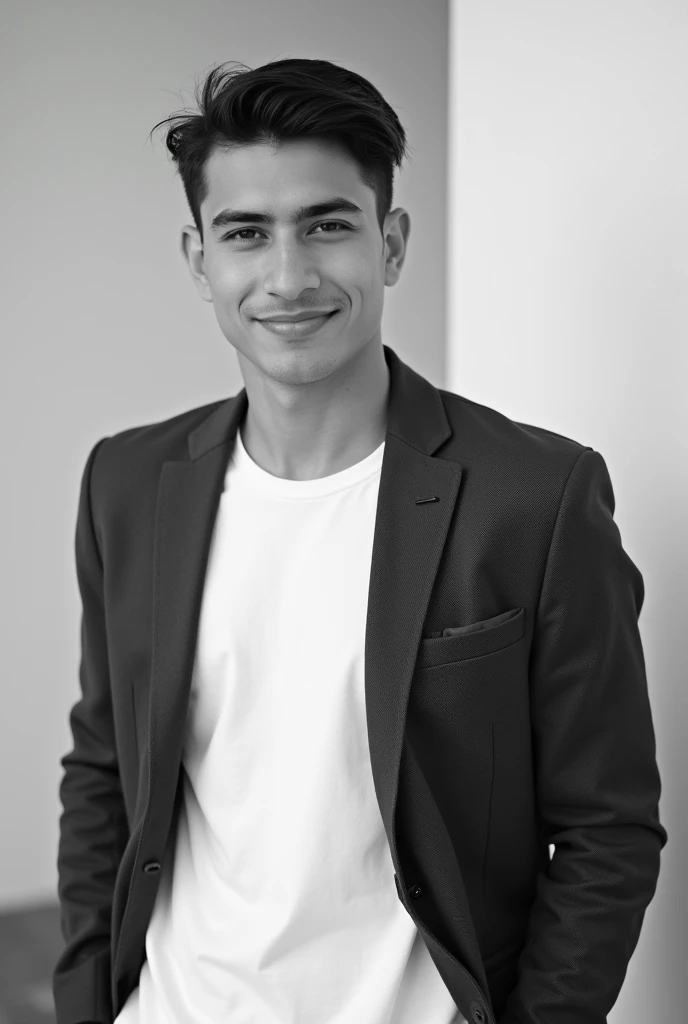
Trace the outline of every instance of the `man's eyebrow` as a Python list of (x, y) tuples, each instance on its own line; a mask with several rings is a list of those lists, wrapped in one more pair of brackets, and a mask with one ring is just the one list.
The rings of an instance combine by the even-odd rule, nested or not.
[[(364, 211), (353, 202), (343, 197), (330, 197), (321, 202), (306, 206), (299, 207), (289, 219), (289, 224), (296, 224), (305, 219), (327, 215), (339, 212), (344, 212), (355, 215), (364, 215)], [(215, 216), (211, 223), (211, 228), (215, 229), (223, 227), (231, 223), (237, 223), (249, 222), (271, 224), (275, 222), (275, 217), (270, 211), (264, 212), (248, 211), (236, 209), (224, 209)]]

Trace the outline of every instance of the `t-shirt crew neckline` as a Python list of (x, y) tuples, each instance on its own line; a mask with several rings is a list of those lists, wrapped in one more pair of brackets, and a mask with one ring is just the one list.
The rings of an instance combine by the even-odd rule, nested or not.
[(297, 480), (278, 477), (265, 470), (252, 459), (244, 445), (241, 435), (241, 429), (238, 429), (230, 463), (235, 479), (249, 487), (281, 498), (299, 500), (322, 497), (344, 490), (360, 483), (376, 475), (380, 470), (384, 453), (385, 441), (366, 457), (353, 465), (335, 473), (323, 477), (307, 480)]

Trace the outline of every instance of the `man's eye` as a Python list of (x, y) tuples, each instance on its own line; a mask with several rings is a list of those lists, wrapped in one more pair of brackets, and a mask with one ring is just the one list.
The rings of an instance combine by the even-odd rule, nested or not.
[[(238, 229), (225, 236), (224, 240), (234, 239), (235, 238), (242, 241), (251, 241), (255, 239), (251, 238), (238, 238), (247, 234), (256, 233), (257, 229), (249, 228), (244, 229)], [(337, 227), (346, 230), (350, 230), (350, 226), (341, 222), (329, 221), (331, 222), (322, 222), (314, 227), (313, 231), (318, 227)], [(326, 231), (325, 234), (330, 234), (341, 233), (337, 231)]]
[[(327, 226), (333, 226), (348, 229), (349, 225), (338, 222), (333, 221), (329, 222), (323, 222), (319, 225), (316, 225), (316, 227)], [(328, 233), (338, 233), (336, 232), (325, 232)]]
[[(223, 240), (227, 240), (235, 238), (239, 238), (240, 235), (245, 235), (246, 233), (255, 232), (256, 229), (240, 229), (225, 236)], [(240, 240), (253, 240), (243, 238)]]

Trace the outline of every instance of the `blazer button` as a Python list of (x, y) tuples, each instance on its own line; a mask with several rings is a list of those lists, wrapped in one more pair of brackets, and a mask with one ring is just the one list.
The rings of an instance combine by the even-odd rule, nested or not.
[(417, 884), (410, 887), (408, 891), (409, 895), (414, 899), (420, 896), (422, 892), (422, 888)]
[(150, 861), (143, 865), (143, 871), (147, 873), (155, 873), (161, 870), (161, 866), (160, 862), (156, 861)]

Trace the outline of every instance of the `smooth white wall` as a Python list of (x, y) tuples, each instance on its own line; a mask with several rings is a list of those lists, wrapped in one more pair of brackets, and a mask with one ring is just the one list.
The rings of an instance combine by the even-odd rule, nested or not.
[(4, 437), (0, 610), (3, 665), (0, 724), (0, 909), (56, 897), (60, 759), (71, 746), (67, 712), (78, 696), (79, 600), (74, 564), (74, 539), (79, 483), (88, 451), (99, 437), (233, 394), (243, 386), (234, 350), (221, 333), (212, 308), (199, 298), (179, 250), (180, 228), (192, 220), (160, 132), (148, 143), (147, 134), (156, 122), (193, 102), (193, 84), (214, 64), (234, 59), (252, 67), (287, 57), (326, 58), (367, 76), (396, 110), (413, 148), (396, 181), (394, 202), (410, 211), (412, 226), (407, 259), (397, 286), (386, 289), (382, 339), (425, 374), (439, 380), (443, 365), (445, 324), (447, 0), (345, 0), (252, 0), (251, 4), (204, 1), (28, 2), (4, 5), (0, 46), (3, 229), (0, 378), (0, 421)]
[(523, 422), (541, 425), (599, 450), (607, 462), (616, 498), (616, 519), (627, 551), (643, 573), (646, 595), (640, 621), (663, 787), (659, 814), (670, 836), (662, 856), (659, 884), (609, 1024), (684, 1021), (687, 999), (688, 895), (685, 879), (688, 845), (685, 788), (686, 675), (684, 646), (688, 567), (688, 343), (687, 179), (688, 5), (664, 0), (579, 0), (575, 3), (452, 0), (450, 7), (450, 120), (447, 387)]

